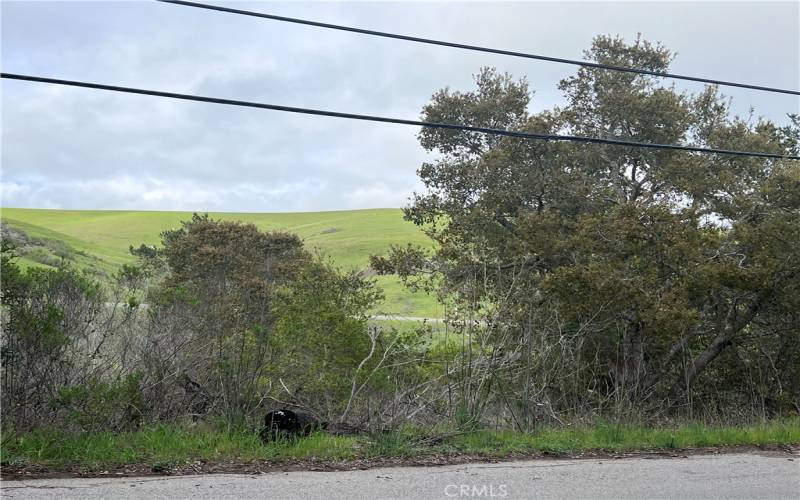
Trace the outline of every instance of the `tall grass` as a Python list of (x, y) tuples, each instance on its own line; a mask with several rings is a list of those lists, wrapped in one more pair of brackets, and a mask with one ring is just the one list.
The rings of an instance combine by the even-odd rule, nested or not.
[(744, 426), (714, 426), (698, 423), (687, 424), (673, 427), (655, 428), (626, 424), (602, 423), (592, 427), (579, 427), (563, 429), (546, 428), (534, 433), (526, 434), (504, 431), (479, 431), (454, 438), (451, 445), (458, 451), (501, 456), (513, 453), (524, 453), (533, 451), (557, 453), (571, 453), (594, 450), (611, 451), (661, 450), (723, 446), (790, 444), (800, 443), (800, 420), (794, 419), (760, 425)]
[(188, 428), (175, 425), (160, 425), (129, 433), (66, 434), (53, 431), (41, 431), (4, 439), (0, 454), (3, 466), (38, 465), (53, 468), (79, 467), (92, 470), (137, 464), (151, 464), (154, 469), (198, 461), (206, 462), (305, 459), (341, 460), (366, 458), (423, 456), (427, 454), (476, 454), (500, 458), (514, 454), (557, 453), (574, 453), (582, 451), (606, 451), (663, 450), (720, 446), (750, 445), (754, 446), (800, 444), (800, 418), (748, 426), (714, 426), (697, 423), (655, 428), (607, 423), (584, 427), (544, 428), (532, 433), (480, 430), (438, 439), (427, 439), (423, 431), (411, 429), (379, 434), (371, 436), (343, 437), (317, 433), (305, 438), (263, 444), (255, 433), (207, 428)]
[(4, 444), (0, 454), (3, 465), (26, 465), (37, 464), (54, 467), (80, 466), (91, 469), (134, 464), (178, 464), (193, 461), (219, 462), (225, 460), (306, 459), (313, 458), (340, 459), (353, 458), (357, 438), (332, 436), (325, 434), (315, 434), (306, 438), (289, 441), (281, 441), (265, 444), (261, 442), (257, 434), (234, 431), (230, 432), (208, 429), (198, 430), (172, 425), (160, 425), (130, 433), (107, 433), (68, 434), (52, 431), (34, 432), (17, 437)]

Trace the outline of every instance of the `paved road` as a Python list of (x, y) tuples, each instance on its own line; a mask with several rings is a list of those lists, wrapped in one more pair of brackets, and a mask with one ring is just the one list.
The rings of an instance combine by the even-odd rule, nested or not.
[(253, 476), (225, 474), (204, 476), (4, 481), (1, 486), (3, 498), (48, 499), (56, 498), (209, 499), (252, 498), (267, 499), (338, 499), (381, 498), (421, 499), (430, 498), (491, 498), (498, 499), (525, 498), (538, 499), (561, 498), (621, 499), (656, 498), (800, 499), (800, 457), (783, 454), (762, 455), (731, 454), (711, 456), (693, 456), (688, 458), (545, 460), (491, 464), (477, 464), (437, 467), (386, 468), (347, 472), (279, 472)]

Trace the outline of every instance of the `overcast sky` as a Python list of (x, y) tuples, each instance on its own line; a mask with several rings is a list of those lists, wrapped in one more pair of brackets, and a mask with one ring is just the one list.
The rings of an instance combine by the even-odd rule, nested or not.
[[(414, 173), (426, 155), (416, 140), (417, 128), (378, 124), (2, 80), (2, 207), (227, 211), (302, 211), (403, 206), (411, 193), (420, 187)], [(556, 82), (575, 71), (574, 67), (376, 38), (152, 2), (2, 2), (2, 71), (299, 106), (416, 119), (433, 92), (442, 87), (471, 89), (471, 75), (486, 64), (528, 78), (535, 93), (532, 112), (563, 102)], [(322, 21), (576, 59), (597, 34), (618, 34), (630, 40), (639, 33), (678, 52), (672, 72), (793, 89), (800, 88), (800, 2), (754, 2), (432, 3), (228, 2), (234, 7)], [(797, 97), (725, 88), (737, 112), (746, 113), (752, 105), (758, 114), (785, 124), (785, 113), (800, 111)], [(700, 84), (678, 84), (679, 88), (700, 90)]]

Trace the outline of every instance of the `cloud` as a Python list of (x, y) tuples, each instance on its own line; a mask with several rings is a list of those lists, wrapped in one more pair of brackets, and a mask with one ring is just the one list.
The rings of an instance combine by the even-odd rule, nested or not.
[(290, 210), (299, 211), (324, 189), (325, 185), (310, 180), (293, 183), (275, 183), (268, 186), (234, 182), (216, 186), (190, 179), (168, 179), (122, 175), (113, 177), (85, 180), (66, 180), (42, 182), (34, 181), (28, 184), (2, 182), (2, 206), (24, 206), (26, 200), (35, 197), (40, 208), (55, 208), (61, 206), (80, 206), (83, 200), (91, 198), (94, 209), (182, 210), (188, 207), (199, 207), (211, 211), (225, 211), (232, 202), (241, 211), (258, 212), (265, 206), (277, 205), (290, 207)]
[[(254, 211), (282, 211), (401, 206), (419, 185), (415, 172), (425, 157), (413, 127), (355, 122), (2, 80), (2, 196), (3, 206)], [(485, 64), (528, 78), (535, 93), (533, 109), (546, 109), (561, 102), (556, 83), (575, 68), (330, 31), (148, 2), (4, 2), (2, 21), (2, 70), (155, 89), (415, 119), (433, 92), (442, 87), (470, 88), (472, 74)], [(794, 88), (798, 86), (798, 4), (749, 3), (502, 3), (255, 3), (235, 4), (242, 8), (431, 37), (576, 58), (598, 33), (619, 33), (631, 39), (639, 32), (678, 51), (675, 72)], [(796, 98), (746, 91), (729, 91), (740, 113), (754, 105), (761, 114), (776, 120), (800, 107)], [(761, 31), (766, 22), (771, 26), (768, 38)], [(699, 89), (693, 83), (678, 88)]]

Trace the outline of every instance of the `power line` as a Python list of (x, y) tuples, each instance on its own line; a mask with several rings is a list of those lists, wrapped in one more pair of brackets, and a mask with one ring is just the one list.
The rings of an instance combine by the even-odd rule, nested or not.
[(367, 121), (408, 125), (432, 128), (467, 131), (495, 135), (550, 141), (563, 141), (602, 144), (654, 149), (685, 151), (742, 156), (800, 160), (800, 156), (794, 156), (771, 153), (730, 150), (666, 144), (658, 144), (578, 136), (545, 134), (433, 122), (429, 122), (315, 109), (203, 96), (110, 85), (9, 73), (0, 73), (1, 78), (120, 92), (227, 105), (273, 110), (294, 113)]
[(718, 85), (794, 95), (800, 95), (800, 91), (712, 79), (612, 65), (513, 51), (439, 40), (346, 26), (276, 15), (212, 5), (182, 0), (155, 0), (160, 2), (267, 19), (278, 21), (381, 37), (455, 48), (503, 55), (572, 65), (646, 75)]

